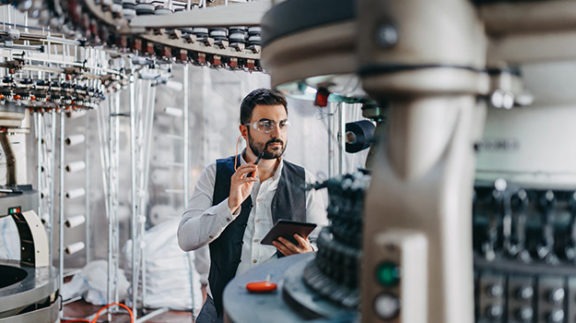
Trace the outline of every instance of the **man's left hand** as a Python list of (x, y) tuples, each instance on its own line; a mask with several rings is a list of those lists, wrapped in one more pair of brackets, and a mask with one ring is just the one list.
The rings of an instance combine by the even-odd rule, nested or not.
[(297, 254), (305, 253), (313, 251), (313, 249), (308, 239), (306, 239), (301, 236), (295, 233), (293, 236), (298, 243), (299, 244), (295, 244), (288, 240), (280, 236), (277, 240), (273, 241), (273, 245), (284, 255), (287, 256)]

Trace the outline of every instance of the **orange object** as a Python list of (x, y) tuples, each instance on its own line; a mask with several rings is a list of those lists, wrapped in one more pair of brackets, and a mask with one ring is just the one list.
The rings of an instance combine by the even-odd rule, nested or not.
[(274, 292), (277, 288), (277, 284), (269, 281), (258, 281), (256, 282), (251, 282), (246, 284), (246, 288), (249, 292), (254, 293), (269, 293)]

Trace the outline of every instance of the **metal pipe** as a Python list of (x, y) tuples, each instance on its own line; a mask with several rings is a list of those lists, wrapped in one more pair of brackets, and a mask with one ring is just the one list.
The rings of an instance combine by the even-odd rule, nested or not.
[[(189, 66), (185, 64), (183, 72), (183, 85), (184, 93), (183, 116), (183, 165), (183, 201), (184, 209), (188, 209), (189, 205), (189, 191), (190, 173), (189, 169), (190, 165), (189, 136), (190, 136), (189, 125), (189, 102), (188, 104), (189, 96)], [(192, 317), (192, 321), (194, 321), (196, 317), (196, 313), (194, 313), (195, 305), (194, 288), (195, 290), (194, 277), (194, 270), (192, 253), (188, 251), (187, 255), (189, 276), (190, 284), (191, 310)]]
[(59, 219), (58, 223), (59, 235), (59, 288), (62, 288), (64, 281), (63, 282), (64, 276), (64, 221), (65, 223), (64, 214), (64, 184), (65, 162), (64, 142), (65, 134), (65, 115), (64, 111), (60, 111), (60, 118), (59, 149)]
[(328, 134), (328, 144), (327, 142), (328, 150), (328, 178), (330, 178), (334, 177), (333, 156), (334, 158), (333, 139), (333, 124), (332, 115), (331, 111), (333, 106), (333, 103), (329, 103), (328, 110), (328, 115), (327, 122), (328, 130), (327, 128)]
[[(91, 152), (90, 145), (84, 145), (85, 151), (85, 189), (86, 193), (85, 198), (85, 215), (86, 221), (85, 230), (86, 252), (86, 264), (90, 263), (92, 260), (92, 235), (90, 226), (91, 226), (90, 198), (91, 194), (90, 168), (91, 164), (90, 160), (91, 158)], [(89, 126), (89, 118), (88, 115), (85, 119), (85, 126), (87, 130)]]
[(113, 252), (114, 260), (114, 277), (113, 275), (114, 283), (114, 302), (119, 303), (118, 277), (119, 267), (119, 220), (118, 216), (119, 198), (119, 171), (120, 157), (119, 153), (120, 149), (119, 145), (120, 129), (120, 121), (119, 117), (120, 109), (120, 95), (117, 93), (114, 108), (115, 109), (113, 118), (114, 122), (113, 135), (114, 133), (113, 148), (113, 176), (114, 181), (113, 184), (114, 191), (113, 198), (113, 206), (112, 211), (114, 215), (114, 254)]
[(140, 159), (138, 155), (138, 150), (139, 146), (137, 142), (137, 118), (139, 114), (136, 110), (135, 97), (135, 80), (134, 75), (130, 75), (129, 95), (130, 97), (129, 103), (130, 109), (130, 136), (131, 184), (132, 190), (131, 194), (132, 204), (131, 230), (132, 248), (132, 264), (131, 268), (132, 274), (132, 310), (135, 316), (137, 313), (137, 307), (138, 287), (139, 273), (137, 264), (138, 262), (137, 252), (139, 248), (139, 244), (137, 240), (138, 222), (138, 201), (137, 168), (137, 164)]
[(339, 172), (338, 176), (344, 174), (345, 155), (346, 139), (345, 141), (346, 135), (345, 130), (346, 124), (345, 126), (346, 121), (344, 107), (345, 109), (345, 104), (340, 102), (336, 105), (338, 109), (339, 133), (338, 138), (339, 136), (339, 145), (338, 156), (339, 164), (338, 166)]
[(110, 164), (108, 170), (110, 191), (108, 192), (109, 208), (109, 233), (108, 264), (108, 303), (117, 303), (119, 298), (117, 282), (118, 266), (118, 252), (119, 239), (118, 232), (119, 228), (118, 217), (118, 192), (119, 180), (118, 176), (119, 154), (119, 144), (118, 140), (119, 136), (119, 121), (118, 116), (120, 101), (118, 93), (114, 93), (110, 102), (108, 147), (110, 151)]
[(13, 150), (9, 141), (7, 132), (0, 132), (0, 144), (4, 153), (5, 158), (6, 162), (6, 185), (13, 186), (17, 184), (16, 173), (16, 160), (14, 155)]
[(165, 313), (170, 309), (166, 308), (160, 308), (143, 316), (139, 319), (137, 319), (134, 321), (139, 323), (141, 322), (145, 322), (151, 318), (161, 314)]
[[(50, 239), (54, 242), (54, 227), (55, 219), (54, 221), (55, 211), (55, 202), (54, 198), (55, 194), (55, 175), (56, 153), (55, 155), (56, 147), (56, 116), (55, 112), (51, 112), (50, 115), (51, 124), (50, 125), (50, 139), (49, 143), (50, 147), (50, 156), (47, 156), (50, 161), (49, 166), (46, 170), (49, 183), (48, 182), (49, 190), (48, 188), (49, 195), (48, 200), (49, 213), (50, 225), (52, 229)], [(60, 276), (62, 273), (60, 270)]]
[[(156, 87), (152, 87), (150, 93), (151, 97), (149, 101), (150, 106), (145, 110), (146, 114), (145, 113), (144, 127), (140, 127), (146, 134), (144, 147), (145, 149), (141, 161), (143, 161), (143, 171), (140, 199), (141, 211), (140, 232), (140, 240), (143, 240), (143, 234), (145, 230), (146, 218), (144, 212), (145, 211), (144, 206), (147, 205), (147, 193), (148, 181), (150, 177), (149, 173), (151, 149), (152, 141), (153, 125), (155, 106), (154, 106), (156, 91)], [(147, 281), (146, 270), (146, 253), (142, 251), (141, 256), (142, 276), (143, 286), (146, 286)], [(146, 297), (145, 288), (143, 288), (142, 295), (142, 303), (144, 304)]]

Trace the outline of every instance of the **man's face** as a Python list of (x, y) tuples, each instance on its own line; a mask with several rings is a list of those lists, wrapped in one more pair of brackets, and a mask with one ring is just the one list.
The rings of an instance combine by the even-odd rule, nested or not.
[(281, 157), (286, 148), (287, 142), (287, 114), (284, 105), (256, 105), (253, 110), (251, 119), (249, 125), (244, 125), (246, 128), (246, 134), (249, 147), (255, 156), (259, 156), (264, 150), (263, 159), (275, 159)]

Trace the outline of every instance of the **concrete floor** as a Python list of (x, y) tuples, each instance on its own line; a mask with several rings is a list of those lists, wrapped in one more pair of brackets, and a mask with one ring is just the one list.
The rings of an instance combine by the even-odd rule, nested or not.
[[(64, 305), (63, 309), (64, 313), (64, 318), (61, 323), (84, 322), (88, 322), (87, 318), (96, 313), (102, 306), (92, 305), (81, 300)], [(144, 322), (157, 323), (175, 323), (186, 322), (193, 323), (191, 312), (175, 311), (169, 311), (153, 317)], [(130, 323), (130, 318), (128, 314), (123, 311), (122, 312), (111, 316), (111, 321), (108, 321), (107, 315), (103, 314), (97, 322)], [(149, 310), (145, 313), (141, 313), (138, 315), (138, 319), (142, 317), (146, 314), (154, 310)]]

